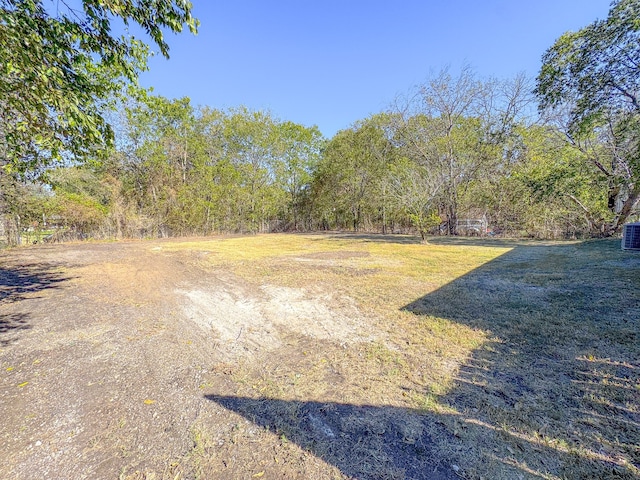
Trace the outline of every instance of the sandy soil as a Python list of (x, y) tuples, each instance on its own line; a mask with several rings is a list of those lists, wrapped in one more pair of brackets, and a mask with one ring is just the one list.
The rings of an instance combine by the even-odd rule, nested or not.
[[(202, 447), (198, 439), (199, 428), (206, 423), (208, 432), (241, 430), (260, 439), (266, 425), (249, 421), (224, 404), (235, 393), (227, 375), (240, 362), (260, 362), (265, 355), (276, 354), (290, 336), (304, 337), (307, 342), (366, 342), (381, 335), (369, 326), (350, 298), (336, 298), (332, 291), (309, 291), (266, 284), (248, 285), (228, 271), (216, 270), (206, 262), (205, 252), (167, 252), (162, 241), (39, 246), (0, 253), (0, 449), (3, 453), (0, 478), (24, 479), (171, 478), (209, 478), (199, 467), (194, 450)], [(228, 441), (207, 445), (207, 456), (216, 456), (227, 473), (215, 478), (378, 478), (325, 462), (319, 456), (289, 449), (290, 466), (261, 471), (259, 463), (245, 468), (236, 462), (252, 463), (250, 452), (239, 458)], [(330, 445), (340, 428), (356, 436), (352, 422), (342, 426), (334, 417), (313, 406), (305, 406), (309, 431)], [(451, 472), (435, 469), (423, 478), (453, 478)], [(219, 401), (203, 393), (203, 385), (209, 386), (208, 392), (226, 396)], [(357, 418), (366, 419), (369, 413), (362, 411)], [(226, 460), (234, 457), (235, 467)]]

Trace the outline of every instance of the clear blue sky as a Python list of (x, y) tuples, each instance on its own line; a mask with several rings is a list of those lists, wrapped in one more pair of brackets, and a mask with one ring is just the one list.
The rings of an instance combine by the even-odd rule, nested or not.
[(238, 0), (230, 1), (193, 0), (195, 15), (202, 21), (197, 37), (187, 33), (169, 37), (171, 48), (169, 61), (158, 55), (150, 60), (150, 71), (142, 74), (142, 86), (153, 86), (156, 94), (172, 98), (189, 96), (194, 104), (224, 109), (244, 105), (252, 109), (267, 109), (280, 119), (318, 127), (328, 137), (373, 113), (385, 110), (394, 98), (447, 66), (454, 72), (467, 62), (480, 77), (510, 78), (521, 72), (535, 78), (543, 52), (564, 32), (578, 29), (599, 18), (607, 18), (610, 0), (449, 0), (371, 1), (353, 0), (292, 1)]

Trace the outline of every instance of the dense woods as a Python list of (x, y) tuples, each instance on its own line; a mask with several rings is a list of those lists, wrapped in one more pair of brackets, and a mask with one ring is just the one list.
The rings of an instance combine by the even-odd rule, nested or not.
[[(83, 59), (81, 76), (66, 80), (86, 83), (76, 94), (93, 94), (102, 107), (117, 105), (109, 116), (96, 116), (65, 103), (83, 100), (66, 96), (64, 102), (44, 96), (42, 108), (31, 96), (22, 101), (17, 93), (2, 93), (2, 168), (0, 178), (3, 235), (9, 243), (42, 239), (153, 237), (284, 231), (340, 230), (392, 233), (500, 235), (554, 238), (614, 235), (624, 222), (637, 217), (640, 194), (639, 129), (640, 110), (636, 96), (640, 82), (640, 70), (633, 59), (638, 57), (638, 1), (622, 0), (613, 4), (609, 18), (562, 37), (545, 53), (543, 67), (535, 83), (523, 77), (499, 80), (478, 78), (468, 67), (456, 72), (444, 70), (392, 102), (386, 110), (359, 121), (326, 139), (315, 126), (298, 125), (267, 112), (239, 107), (225, 111), (193, 105), (188, 98), (169, 99), (122, 88), (140, 66), (139, 45), (134, 43), (121, 63), (100, 65), (96, 74)], [(12, 21), (22, 29), (30, 27), (20, 15), (25, 2), (4, 2), (1, 34), (11, 32)], [(19, 109), (28, 99), (27, 110), (51, 116), (50, 104), (61, 108), (54, 119), (68, 119), (48, 130)], [(24, 81), (14, 60), (13, 69), (2, 72), (4, 83)], [(196, 27), (187, 10), (179, 20)]]

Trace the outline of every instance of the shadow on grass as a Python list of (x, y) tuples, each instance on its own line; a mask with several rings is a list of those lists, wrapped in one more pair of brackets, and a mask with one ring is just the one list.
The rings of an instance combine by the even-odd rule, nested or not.
[[(24, 300), (27, 296), (33, 299), (33, 295), (45, 290), (58, 288), (60, 284), (69, 279), (56, 271), (55, 267), (44, 264), (30, 264), (14, 267), (6, 267), (0, 268), (0, 306), (10, 307), (8, 305)], [(6, 312), (0, 310), (0, 345), (5, 346), (15, 339), (15, 332), (31, 328), (29, 321), (29, 313), (12, 311)]]
[(429, 236), (424, 243), (419, 236), (400, 234), (351, 233), (320, 233), (319, 236), (326, 238), (331, 238), (339, 240), (353, 240), (374, 243), (381, 243), (407, 245), (418, 245), (422, 244), (429, 245), (460, 246), (488, 247), (503, 248), (513, 248), (528, 244), (541, 246), (549, 243), (548, 242), (533, 240), (526, 242), (522, 240), (518, 240), (496, 237), (476, 237), (454, 236)]
[[(520, 246), (429, 294), (407, 305), (404, 309), (422, 317), (427, 326), (433, 317), (442, 318), (490, 333), (491, 341), (475, 351), (459, 371), (454, 388), (438, 400), (462, 414), (458, 420), (466, 439), (485, 439), (487, 450), (481, 444), (474, 447), (483, 455), (535, 476), (549, 474), (564, 478), (637, 478), (640, 473), (640, 273), (640, 258), (621, 251), (617, 240), (570, 244), (527, 244)], [(462, 244), (475, 244), (467, 239)]]
[(361, 233), (363, 234), (353, 233), (323, 233), (322, 236), (339, 240), (353, 240), (376, 243), (388, 243), (406, 245), (417, 244), (421, 244), (421, 239), (417, 236), (397, 234), (369, 234)]
[[(538, 242), (512, 243), (504, 240), (446, 239), (441, 243), (457, 246), (514, 246), (512, 250), (403, 307), (417, 316), (427, 329), (437, 318), (485, 331), (490, 339), (470, 356), (460, 368), (449, 391), (440, 395), (423, 392), (444, 408), (416, 411), (388, 406), (360, 406), (347, 404), (209, 395), (205, 397), (263, 427), (272, 430), (336, 467), (349, 478), (367, 479), (390, 478), (423, 479), (458, 478), (452, 467), (455, 461), (469, 478), (640, 478), (640, 264), (640, 256), (621, 252), (618, 240), (562, 244)], [(445, 465), (434, 464), (434, 448), (444, 446), (441, 451), (454, 452)], [(372, 236), (372, 241), (388, 241), (384, 237)], [(442, 431), (435, 439), (427, 432)], [(369, 236), (347, 235), (358, 240)]]
[(417, 412), (391, 407), (360, 406), (326, 402), (304, 402), (262, 398), (257, 399), (231, 396), (205, 395), (208, 399), (231, 411), (238, 413), (255, 424), (291, 441), (325, 461), (338, 467), (342, 473), (350, 478), (365, 479), (384, 479), (451, 480), (459, 478), (449, 467), (434, 464), (431, 450), (433, 443), (425, 428), (426, 418)]
[(538, 240), (531, 240), (527, 241), (515, 239), (496, 237), (491, 237), (487, 236), (483, 237), (453, 236), (432, 236), (427, 238), (426, 244), (454, 246), (492, 247), (501, 248), (520, 248), (524, 245), (533, 246), (543, 246), (550, 243)]

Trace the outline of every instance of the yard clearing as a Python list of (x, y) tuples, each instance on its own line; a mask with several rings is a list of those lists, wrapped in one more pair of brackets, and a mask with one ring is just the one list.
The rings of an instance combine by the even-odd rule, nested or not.
[(0, 448), (3, 453), (0, 478), (98, 479), (309, 479), (511, 479), (640, 478), (640, 254), (620, 251), (619, 241), (537, 242), (432, 237), (426, 245), (407, 235), (284, 235), (36, 246), (0, 252)]

